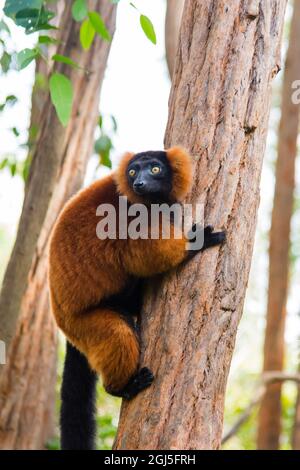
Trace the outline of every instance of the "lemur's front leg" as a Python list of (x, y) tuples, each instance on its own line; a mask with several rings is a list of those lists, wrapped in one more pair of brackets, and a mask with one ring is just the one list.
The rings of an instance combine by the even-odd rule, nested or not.
[(197, 239), (201, 239), (203, 236), (203, 243), (201, 247), (194, 249), (190, 248), (187, 252), (187, 259), (191, 259), (198, 253), (208, 248), (216, 246), (222, 244), (226, 239), (226, 231), (214, 232), (213, 226), (209, 225), (204, 228), (198, 225), (199, 224), (194, 224), (190, 233), (189, 240), (190, 243), (195, 243)]

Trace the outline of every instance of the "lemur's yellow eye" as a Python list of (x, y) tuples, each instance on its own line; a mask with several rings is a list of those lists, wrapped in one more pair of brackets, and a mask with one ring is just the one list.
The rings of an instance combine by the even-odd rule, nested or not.
[(153, 168), (152, 166), (151, 172), (154, 174), (158, 174), (161, 170), (159, 166), (154, 166)]
[(130, 169), (129, 172), (129, 176), (133, 177), (134, 175), (135, 177), (136, 171), (134, 169)]

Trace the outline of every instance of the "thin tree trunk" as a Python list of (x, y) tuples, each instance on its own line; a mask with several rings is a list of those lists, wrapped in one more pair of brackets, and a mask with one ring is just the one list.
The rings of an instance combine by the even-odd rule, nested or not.
[[(286, 305), (289, 275), (289, 266), (290, 226), (293, 208), (294, 195), (295, 163), (297, 151), (297, 140), (299, 127), (300, 105), (292, 103), (293, 82), (300, 78), (300, 1), (295, 1), (294, 6), (294, 11), (291, 25), (289, 47), (286, 61), (283, 86), (281, 119), (279, 129), (278, 152), (276, 171), (276, 181), (270, 235), (268, 303), (267, 310), (267, 322), (265, 335), (263, 371), (275, 370), (279, 371), (283, 369), (284, 355), (284, 338), (286, 314)], [(261, 404), (259, 415), (257, 445), (258, 449), (276, 450), (279, 446), (281, 427), (281, 383), (269, 385)]]
[[(43, 47), (43, 57), (48, 58), (48, 63), (40, 56), (36, 59), (35, 78), (31, 96), (31, 105), (30, 122), (28, 131), (28, 150), (27, 161), (29, 168), (34, 155), (36, 155), (36, 145), (39, 136), (40, 124), (42, 120), (43, 111), (48, 94), (47, 77), (49, 75), (51, 67), (51, 62), (50, 60), (53, 54), (55, 54), (57, 48), (56, 44), (50, 44)], [(53, 25), (59, 28), (60, 23), (65, 4), (65, 0), (57, 0), (53, 3), (49, 3), (48, 7), (55, 15), (53, 22)], [(54, 30), (50, 32), (51, 37), (55, 39), (59, 39), (59, 30)], [(26, 195), (27, 185), (25, 182), (25, 193)]]
[[(14, 324), (20, 311), (21, 315), (17, 324), (17, 329), (10, 348), (8, 362), (0, 378), (0, 448), (11, 449), (35, 449), (42, 448), (52, 427), (54, 398), (56, 343), (56, 328), (49, 312), (49, 306), (47, 286), (47, 255), (49, 236), (54, 223), (64, 203), (81, 185), (85, 172), (87, 162), (92, 150), (99, 103), (99, 95), (111, 43), (96, 38), (89, 52), (83, 52), (79, 43), (79, 24), (71, 20), (71, 2), (67, 2), (61, 23), (62, 43), (57, 53), (67, 55), (89, 71), (88, 75), (77, 71), (71, 71), (71, 76), (74, 89), (74, 101), (71, 120), (66, 130), (59, 124), (49, 97), (43, 111), (41, 127), (32, 165), (15, 247), (2, 294), (2, 300), (7, 294), (8, 285), (14, 286), (12, 290), (21, 288), (20, 281), (24, 281), (25, 287), (16, 293), (19, 300), (6, 304), (14, 316)], [(116, 7), (108, 0), (90, 0), (90, 8), (100, 11), (111, 34), (114, 32)], [(14, 328), (2, 309), (2, 321), (4, 316), (6, 320), (1, 331), (9, 339), (13, 334)], [(66, 73), (70, 70), (61, 65), (56, 68)], [(29, 273), (22, 265), (23, 261), (29, 269)], [(10, 276), (15, 272), (15, 280)], [(21, 276), (17, 273), (20, 268)]]
[(123, 405), (115, 448), (120, 449), (218, 449), (221, 443), (225, 389), (238, 325), (242, 312), (251, 259), (259, 198), (259, 184), (267, 131), (272, 79), (279, 69), (281, 40), (286, 0), (247, 2), (243, 0), (186, 0), (179, 40), (179, 51), (170, 99), (169, 117), (165, 140), (166, 147), (179, 143), (189, 150), (195, 161), (194, 183), (188, 202), (205, 204), (205, 224), (211, 223), (217, 228), (225, 227), (227, 231), (227, 242), (223, 247), (205, 251), (187, 265), (149, 285), (142, 318), (143, 363), (151, 368), (155, 375), (154, 384), (134, 400)]
[[(297, 401), (296, 399), (295, 411), (293, 428), (292, 435), (292, 446), (293, 450), (300, 450), (300, 383), (298, 386)], [(299, 372), (300, 372), (300, 367), (298, 368)]]
[(175, 66), (175, 62), (179, 37), (179, 33), (182, 15), (185, 0), (167, 0), (167, 4), (165, 22), (165, 39), (166, 57), (170, 78), (172, 78)]

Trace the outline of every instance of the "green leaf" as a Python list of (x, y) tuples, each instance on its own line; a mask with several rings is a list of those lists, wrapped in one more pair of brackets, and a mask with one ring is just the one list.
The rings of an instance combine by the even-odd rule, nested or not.
[(38, 42), (41, 44), (59, 44), (60, 41), (49, 36), (45, 35), (40, 35), (38, 39)]
[(0, 60), (0, 62), (1, 68), (3, 73), (7, 73), (9, 69), (11, 62), (11, 55), (5, 51), (4, 51)]
[(29, 159), (26, 159), (23, 165), (22, 174), (23, 179), (26, 183), (29, 174), (30, 164), (30, 163)]
[(112, 125), (113, 123), (113, 128), (114, 132), (117, 132), (118, 125), (117, 124), (116, 118), (112, 115), (111, 114)]
[(0, 20), (0, 31), (4, 31), (8, 33), (10, 36), (10, 30), (5, 21), (4, 20)]
[(96, 140), (94, 148), (95, 152), (99, 155), (101, 160), (101, 164), (110, 168), (112, 167), (112, 164), (110, 158), (110, 152), (113, 147), (113, 145), (111, 140), (107, 135), (103, 135), (98, 139)]
[(13, 105), (17, 102), (17, 97), (14, 95), (8, 95), (6, 98), (6, 103), (8, 103), (12, 106)]
[(30, 8), (31, 9), (37, 9), (39, 10), (42, 6), (43, 0), (6, 0), (5, 5), (3, 10), (5, 14), (6, 15), (10, 17), (14, 17), (19, 11)]
[(75, 1), (72, 6), (72, 15), (74, 19), (74, 20), (79, 22), (81, 21), (87, 16), (88, 12), (87, 6), (86, 4), (86, 0), (75, 0)]
[(19, 137), (20, 133), (16, 127), (13, 127), (11, 130), (16, 137)]
[(17, 169), (17, 164), (14, 160), (14, 162), (10, 163), (10, 168), (11, 176), (15, 176)]
[(112, 147), (112, 143), (110, 138), (106, 135), (102, 135), (99, 139), (96, 140), (95, 145), (95, 152), (99, 154), (104, 151), (110, 150)]
[(143, 30), (147, 38), (154, 44), (156, 44), (157, 40), (156, 39), (156, 34), (153, 25), (151, 21), (148, 17), (144, 15), (140, 15), (140, 23)]
[(90, 20), (91, 19), (87, 19), (81, 24), (80, 33), (80, 41), (82, 46), (85, 50), (89, 49), (93, 41), (95, 33), (95, 30)]
[(0, 104), (0, 111), (1, 113), (4, 109), (6, 105), (8, 105), (13, 106), (17, 101), (17, 97), (14, 95), (8, 95), (3, 103)]
[(44, 90), (44, 91), (48, 89), (48, 85), (47, 76), (41, 73), (37, 72), (36, 71), (35, 78), (34, 87), (40, 90)]
[(67, 57), (63, 55), (58, 54), (54, 54), (52, 57), (52, 61), (53, 59), (54, 61), (64, 63), (71, 66), (75, 68), (80, 68), (80, 66), (74, 61), (68, 57)]
[(31, 63), (37, 56), (39, 52), (38, 51), (36, 48), (32, 49), (30, 49), (26, 48), (18, 53), (17, 56), (17, 65), (19, 70), (21, 70)]
[(58, 117), (63, 126), (66, 126), (70, 118), (72, 108), (73, 94), (73, 89), (71, 81), (64, 75), (59, 73), (55, 73), (51, 75), (49, 82), (50, 92), (52, 102), (55, 107)]
[(111, 170), (112, 166), (112, 163), (110, 159), (109, 152), (102, 152), (100, 155), (101, 158), (100, 163), (106, 167), (110, 168)]
[(111, 36), (105, 25), (105, 24), (102, 18), (99, 13), (95, 12), (89, 12), (88, 16), (89, 16), (90, 21), (95, 30), (102, 39), (109, 41), (111, 41)]
[(0, 163), (0, 170), (4, 169), (7, 165), (9, 160), (7, 159), (9, 158), (4, 158)]
[(17, 12), (15, 18), (15, 23), (19, 26), (24, 27), (27, 34), (30, 34), (37, 31), (51, 29), (58, 29), (53, 26), (47, 23), (56, 15), (53, 12), (42, 7), (41, 9), (30, 9), (28, 8)]

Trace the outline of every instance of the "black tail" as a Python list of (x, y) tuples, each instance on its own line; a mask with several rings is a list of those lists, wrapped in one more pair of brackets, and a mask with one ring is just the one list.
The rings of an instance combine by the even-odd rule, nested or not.
[(93, 450), (96, 430), (95, 409), (95, 402), (97, 375), (91, 370), (85, 357), (73, 346), (68, 341), (63, 375), (61, 395), (62, 402), (60, 419), (61, 435), (61, 450)]

